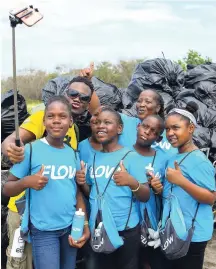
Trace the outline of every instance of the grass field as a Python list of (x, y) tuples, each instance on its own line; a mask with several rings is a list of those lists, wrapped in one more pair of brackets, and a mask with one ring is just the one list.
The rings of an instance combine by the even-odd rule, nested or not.
[(27, 109), (29, 113), (31, 113), (31, 109), (39, 104), (44, 103), (40, 100), (32, 100), (28, 99), (30, 100), (26, 100), (27, 105)]

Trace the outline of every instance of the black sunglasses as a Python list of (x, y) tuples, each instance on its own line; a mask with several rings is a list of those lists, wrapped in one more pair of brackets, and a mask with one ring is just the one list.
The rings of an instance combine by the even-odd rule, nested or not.
[(67, 91), (67, 95), (72, 98), (80, 97), (79, 98), (81, 102), (90, 102), (91, 98), (91, 96), (87, 95), (84, 94), (79, 92), (79, 91), (72, 89), (68, 89)]

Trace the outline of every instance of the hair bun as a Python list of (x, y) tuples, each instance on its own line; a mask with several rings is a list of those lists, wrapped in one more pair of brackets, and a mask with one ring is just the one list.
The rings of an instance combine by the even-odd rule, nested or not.
[(191, 101), (189, 102), (188, 102), (185, 109), (191, 113), (194, 114), (197, 112), (198, 108), (198, 106), (195, 102)]

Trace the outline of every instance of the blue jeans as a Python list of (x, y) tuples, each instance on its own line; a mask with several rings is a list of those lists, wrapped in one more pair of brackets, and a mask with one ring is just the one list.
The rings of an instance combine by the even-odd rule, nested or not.
[(68, 241), (68, 237), (71, 231), (71, 226), (64, 229), (53, 231), (41, 231), (36, 228), (31, 224), (31, 232), (32, 242), (33, 258), (35, 269), (74, 269), (76, 264), (76, 259), (77, 249), (70, 246)]

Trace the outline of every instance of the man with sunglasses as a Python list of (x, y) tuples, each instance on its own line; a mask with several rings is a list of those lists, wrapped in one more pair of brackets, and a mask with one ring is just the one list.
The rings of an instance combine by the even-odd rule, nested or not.
[[(88, 75), (88, 77), (82, 76), (75, 77), (68, 85), (64, 93), (71, 105), (73, 119), (75, 123), (79, 122), (79, 118), (88, 110), (92, 113), (99, 105), (99, 102), (94, 90), (93, 84), (90, 80), (91, 76), (86, 72), (84, 73)], [(19, 130), (21, 142), (24, 144), (28, 143), (36, 139), (39, 139), (43, 137), (45, 133), (45, 128), (43, 122), (44, 110), (36, 112), (27, 118), (20, 127), (20, 130)], [(24, 157), (24, 147), (17, 147), (15, 144), (15, 132), (14, 132), (4, 140), (2, 144), (2, 151), (4, 155), (8, 156), (12, 163), (16, 163), (22, 161)], [(77, 149), (78, 140), (78, 133), (80, 132), (74, 123), (66, 135), (65, 142), (71, 146), (72, 148)], [(85, 139), (85, 135), (81, 137)], [(81, 131), (83, 131), (82, 126), (81, 127)], [(90, 130), (83, 130), (87, 132)]]

